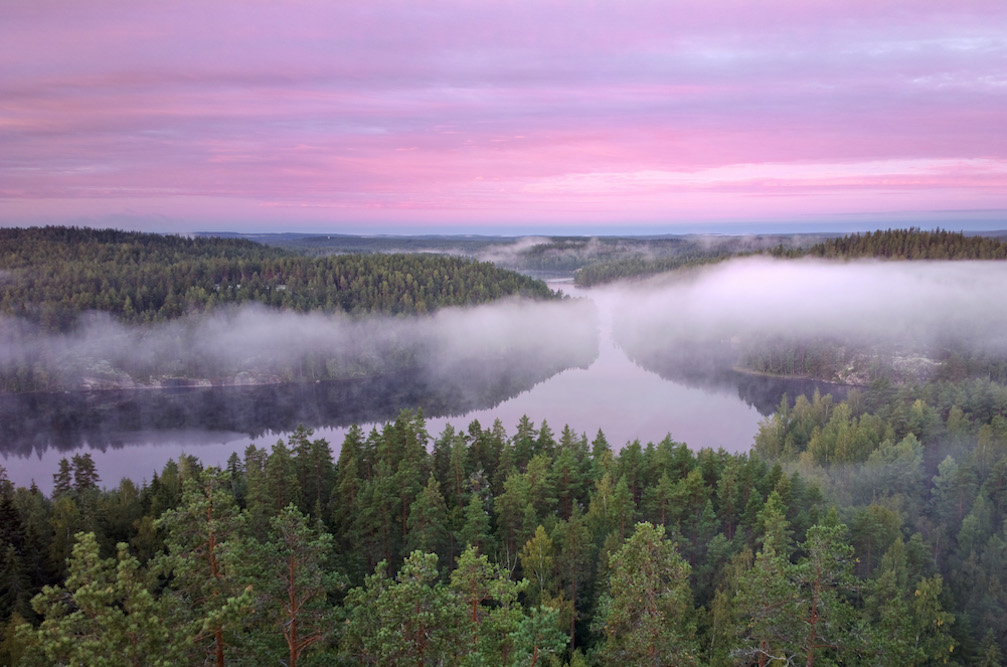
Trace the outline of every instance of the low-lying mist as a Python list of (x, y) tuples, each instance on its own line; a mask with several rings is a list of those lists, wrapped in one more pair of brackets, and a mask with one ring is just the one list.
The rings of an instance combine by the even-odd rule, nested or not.
[(538, 381), (563, 368), (588, 365), (597, 355), (597, 316), (591, 302), (572, 300), (545, 302), (511, 299), (480, 307), (444, 309), (424, 317), (366, 317), (286, 312), (250, 305), (148, 326), (125, 326), (102, 314), (88, 313), (75, 333), (67, 335), (43, 335), (25, 322), (8, 318), (1, 320), (0, 370), (9, 382), (35, 383), (39, 389), (120, 388), (182, 384), (259, 384), (272, 382), (347, 379), (394, 374), (404, 369), (425, 374), (431, 381), (465, 383), (521, 382)]
[(887, 372), (897, 379), (918, 380), (935, 372), (940, 362), (951, 354), (1007, 357), (1007, 296), (1007, 262), (840, 262), (744, 258), (661, 276), (645, 282), (625, 283), (604, 288), (613, 303), (613, 330), (617, 341), (636, 361), (663, 374), (696, 375), (739, 366), (750, 370), (831, 376), (823, 379), (861, 384)]

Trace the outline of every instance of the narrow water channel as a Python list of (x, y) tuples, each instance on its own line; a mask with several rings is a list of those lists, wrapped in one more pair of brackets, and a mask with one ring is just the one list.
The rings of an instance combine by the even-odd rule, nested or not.
[[(737, 386), (699, 387), (668, 380), (633, 363), (612, 339), (612, 294), (604, 290), (580, 291), (567, 281), (550, 284), (569, 294), (594, 300), (598, 310), (599, 334), (598, 356), (585, 368), (569, 368), (492, 407), (468, 410), (442, 406), (441, 415), (426, 414), (428, 430), (435, 438), (448, 423), (462, 431), (475, 419), (485, 428), (498, 418), (510, 435), (525, 414), (539, 427), (544, 420), (557, 435), (565, 425), (592, 440), (600, 429), (614, 449), (638, 439), (644, 444), (669, 436), (694, 448), (720, 447), (736, 453), (750, 448), (762, 416), (751, 401), (741, 399)], [(242, 424), (240, 409), (223, 400), (218, 410), (239, 411), (236, 420), (192, 419), (188, 410), (178, 409), (176, 419), (162, 410), (151, 424), (135, 418), (100, 431), (100, 435), (85, 430), (89, 422), (86, 407), (80, 415), (62, 416), (57, 406), (56, 424), (40, 415), (25, 421), (25, 428), (50, 429), (49, 433), (39, 433), (34, 444), (30, 433), (6, 434), (8, 440), (18, 440), (21, 448), (4, 450), (3, 464), (11, 481), (24, 485), (34, 480), (44, 492), (49, 490), (59, 459), (83, 450), (91, 452), (105, 486), (114, 486), (124, 476), (138, 482), (146, 480), (168, 460), (184, 453), (197, 455), (206, 465), (223, 465), (232, 452), (241, 452), (250, 444), (267, 448), (287, 435), (290, 417), (270, 423), (270, 400), (281, 403), (305, 402), (305, 391), (320, 405), (348, 400), (346, 392), (318, 396), (319, 388), (302, 387), (272, 387), (264, 400), (262, 391), (249, 395), (248, 424)], [(356, 412), (365, 419), (347, 419), (345, 410), (339, 418), (327, 418), (322, 413), (313, 424), (316, 437), (326, 437), (336, 455), (349, 424), (358, 423), (368, 431), (374, 423), (367, 421), (368, 411)], [(385, 419), (391, 419), (398, 409), (411, 409), (420, 398), (406, 390), (398, 390), (395, 396), (382, 395), (372, 399), (383, 403)], [(212, 405), (225, 390), (205, 390), (198, 398), (201, 405)], [(164, 401), (156, 392), (147, 392), (133, 400)]]

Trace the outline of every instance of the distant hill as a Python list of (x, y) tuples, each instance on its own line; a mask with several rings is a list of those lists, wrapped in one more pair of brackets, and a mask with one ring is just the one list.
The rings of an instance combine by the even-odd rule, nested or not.
[(0, 312), (30, 321), (47, 330), (70, 330), (83, 311), (104, 311), (127, 323), (145, 323), (164, 320), (222, 305), (255, 301), (270, 306), (303, 312), (312, 311), (403, 314), (428, 312), (441, 307), (482, 303), (511, 294), (550, 299), (553, 295), (543, 282), (472, 259), (418, 252), (346, 254), (313, 257), (241, 237), (190, 237), (70, 227), (0, 228)]

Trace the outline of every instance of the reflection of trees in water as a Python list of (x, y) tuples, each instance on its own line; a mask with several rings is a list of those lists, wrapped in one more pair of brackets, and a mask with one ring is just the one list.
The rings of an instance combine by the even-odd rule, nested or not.
[(86, 446), (98, 449), (123, 446), (124, 435), (145, 431), (194, 430), (243, 433), (253, 438), (272, 432), (288, 431), (302, 425), (310, 428), (343, 426), (391, 420), (402, 410), (421, 408), (428, 417), (454, 416), (481, 409), (492, 408), (567, 368), (589, 366), (597, 350), (570, 350), (565, 359), (478, 359), (435, 371), (412, 368), (385, 376), (328, 382), (234, 387), (0, 395), (0, 452), (23, 456), (53, 448), (64, 452)]
[(811, 399), (816, 391), (823, 396), (830, 394), (838, 401), (847, 398), (850, 387), (816, 380), (800, 378), (783, 378), (745, 373), (733, 372), (738, 392), (740, 398), (757, 409), (764, 417), (773, 414), (779, 406), (782, 396), (786, 393), (791, 404), (797, 396), (802, 394)]
[(634, 355), (626, 352), (641, 367), (658, 375), (664, 379), (691, 387), (718, 393), (732, 393), (736, 391), (739, 398), (765, 416), (771, 415), (778, 408), (782, 396), (786, 394), (792, 404), (796, 396), (803, 394), (810, 399), (816, 390), (822, 395), (831, 394), (838, 400), (845, 399), (850, 388), (846, 386), (812, 379), (774, 376), (737, 371), (733, 366), (736, 355), (728, 345), (703, 343), (701, 344), (679, 345), (673, 348), (647, 351)]

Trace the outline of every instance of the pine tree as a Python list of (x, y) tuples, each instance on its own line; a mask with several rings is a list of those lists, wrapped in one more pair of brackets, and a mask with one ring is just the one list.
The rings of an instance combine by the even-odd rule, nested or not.
[(568, 624), (568, 639), (572, 651), (576, 647), (576, 622), (581, 616), (579, 610), (583, 607), (582, 600), (585, 596), (584, 591), (589, 590), (592, 559), (594, 552), (594, 545), (584, 516), (579, 507), (575, 506), (569, 520), (558, 523), (553, 534), (553, 539), (561, 558), (561, 566), (559, 570), (560, 585), (564, 586), (564, 593), (570, 605)]
[(315, 645), (321, 645), (330, 638), (333, 626), (333, 610), (326, 598), (329, 592), (334, 591), (339, 583), (334, 573), (329, 570), (328, 559), (332, 551), (333, 537), (328, 533), (308, 525), (308, 519), (291, 503), (270, 521), (270, 539), (256, 548), (258, 557), (255, 566), (257, 585), (255, 592), (260, 601), (258, 608), (263, 609), (273, 626), (281, 631), (287, 647), (287, 666), (295, 667), (303, 653)]
[(406, 540), (406, 550), (410, 552), (418, 550), (425, 553), (434, 553), (445, 563), (445, 567), (450, 567), (448, 552), (450, 533), (448, 525), (448, 514), (445, 502), (440, 490), (440, 484), (431, 473), (426, 485), (411, 506), (408, 522), (408, 532)]
[(539, 606), (531, 608), (528, 614), (522, 617), (516, 628), (511, 633), (509, 638), (513, 647), (510, 664), (514, 667), (534, 667), (549, 657), (557, 654), (562, 650), (567, 639), (557, 627), (557, 611), (547, 607)]
[(128, 554), (127, 544), (118, 544), (118, 559), (100, 559), (96, 537), (90, 533), (77, 533), (65, 587), (46, 587), (32, 602), (43, 621), (36, 631), (22, 625), (22, 633), (29, 635), (32, 647), (53, 664), (109, 666), (128, 665), (175, 665), (182, 660), (176, 636), (162, 620), (163, 610), (150, 591), (136, 559)]
[(349, 613), (340, 650), (345, 657), (357, 664), (391, 665), (404, 664), (456, 664), (458, 656), (462, 654), (462, 644), (457, 630), (462, 624), (461, 610), (452, 594), (444, 584), (438, 582), (437, 555), (414, 552), (407, 557), (394, 581), (389, 581), (385, 575), (385, 564), (381, 562), (363, 586), (349, 591), (345, 603)]
[(803, 629), (799, 642), (799, 654), (804, 656), (809, 667), (815, 663), (816, 658), (823, 660), (843, 660), (846, 655), (856, 655), (861, 647), (859, 638), (851, 632), (854, 625), (854, 611), (850, 600), (856, 586), (853, 574), (853, 549), (845, 539), (846, 525), (817, 525), (810, 528), (802, 548), (808, 555), (798, 563), (793, 572), (794, 582), (801, 592), (800, 602), (794, 612)]
[(507, 664), (512, 653), (513, 633), (517, 628), (521, 618), (521, 609), (517, 602), (518, 594), (527, 587), (527, 580), (515, 582), (511, 580), (507, 569), (492, 563), (474, 547), (470, 546), (462, 553), (450, 578), (450, 588), (460, 601), (461, 616), (464, 620), (459, 623), (463, 651), (475, 653), (485, 665)]
[(73, 475), (70, 463), (66, 458), (61, 458), (58, 464), (58, 470), (53, 476), (53, 485), (52, 498), (55, 499), (60, 496), (69, 494), (73, 488)]
[[(211, 657), (218, 666), (223, 665), (227, 648), (224, 637), (226, 631), (240, 632), (245, 624), (252, 599), (250, 586), (246, 587), (239, 570), (242, 558), (245, 516), (239, 511), (229, 491), (229, 481), (219, 469), (208, 468), (197, 477), (185, 480), (182, 502), (178, 509), (166, 511), (156, 524), (165, 532), (166, 554), (159, 557), (156, 568), (170, 578), (171, 624), (184, 630), (184, 644), (193, 660), (198, 661)], [(202, 642), (210, 638), (209, 656)]]
[(602, 598), (596, 622), (605, 639), (600, 655), (608, 664), (659, 665), (679, 665), (698, 664), (698, 651), (691, 594), (688, 583), (690, 568), (666, 538), (664, 528), (647, 523), (639, 523), (626, 543), (612, 555), (610, 563), (611, 574), (606, 593)]

